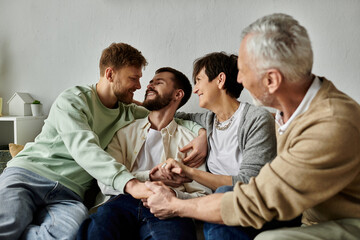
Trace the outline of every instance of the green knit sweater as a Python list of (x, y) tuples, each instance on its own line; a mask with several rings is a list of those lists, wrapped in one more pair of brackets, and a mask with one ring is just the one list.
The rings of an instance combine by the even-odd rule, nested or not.
[(146, 109), (133, 105), (125, 105), (120, 102), (118, 108), (114, 109), (109, 109), (102, 104), (96, 93), (95, 85), (83, 87), (74, 87), (63, 92), (55, 101), (46, 120), (42, 130), (33, 143), (28, 143), (20, 153), (8, 163), (8, 167), (22, 167), (54, 181), (58, 181), (82, 197), (89, 186), (93, 177), (98, 179), (117, 188), (122, 184), (117, 179), (117, 175), (121, 173), (131, 175), (124, 167), (118, 163), (108, 154), (103, 150), (108, 144), (117, 130), (132, 122), (136, 118), (143, 118), (149, 113)]

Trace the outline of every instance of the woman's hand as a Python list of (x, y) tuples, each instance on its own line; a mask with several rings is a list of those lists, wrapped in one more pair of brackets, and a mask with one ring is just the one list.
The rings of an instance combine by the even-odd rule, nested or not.
[(187, 177), (184, 173), (182, 168), (186, 167), (181, 163), (173, 159), (169, 158), (166, 162), (160, 164), (155, 167), (150, 171), (149, 176), (151, 181), (160, 181), (169, 186), (173, 187), (177, 187), (185, 183), (191, 182), (192, 180)]
[(198, 137), (195, 138), (188, 144), (181, 149), (179, 150), (184, 153), (185, 153), (191, 150), (191, 152), (187, 157), (183, 159), (183, 163), (188, 166), (190, 167), (194, 167), (196, 168), (200, 166), (205, 162), (207, 154), (207, 141), (206, 130), (204, 129), (200, 129)]

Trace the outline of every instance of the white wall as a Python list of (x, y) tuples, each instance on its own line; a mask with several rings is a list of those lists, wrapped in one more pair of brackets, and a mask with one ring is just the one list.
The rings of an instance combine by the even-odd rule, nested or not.
[[(8, 113), (7, 101), (15, 91), (28, 92), (35, 98), (42, 100), (46, 114), (56, 96), (66, 88), (76, 85), (96, 83), (99, 77), (98, 62), (102, 50), (113, 42), (126, 42), (142, 51), (149, 63), (143, 74), (142, 84), (143, 88), (134, 95), (137, 100), (143, 100), (145, 88), (157, 67), (170, 66), (181, 70), (191, 78), (192, 64), (195, 59), (213, 51), (224, 51), (237, 54), (242, 29), (261, 16), (276, 12), (283, 12), (293, 16), (308, 29), (314, 51), (314, 73), (326, 77), (334, 82), (338, 88), (360, 103), (360, 26), (360, 0), (314, 0), (310, 1), (274, 0), (270, 1), (252, 0), (131, 0), (0, 0), (0, 97), (3, 97), (3, 112)], [(197, 96), (193, 95), (189, 103), (181, 110), (190, 111), (199, 111)], [(252, 101), (245, 90), (239, 99)]]

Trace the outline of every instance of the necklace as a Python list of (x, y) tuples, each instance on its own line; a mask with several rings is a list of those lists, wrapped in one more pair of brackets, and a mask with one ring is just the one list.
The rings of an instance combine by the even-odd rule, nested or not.
[[(233, 114), (231, 118), (227, 120), (227, 124), (224, 125), (218, 121), (217, 117), (215, 115), (215, 126), (217, 130), (221, 130), (221, 131), (225, 130), (229, 128), (233, 120), (234, 116)], [(223, 123), (225, 123), (224, 121)]]

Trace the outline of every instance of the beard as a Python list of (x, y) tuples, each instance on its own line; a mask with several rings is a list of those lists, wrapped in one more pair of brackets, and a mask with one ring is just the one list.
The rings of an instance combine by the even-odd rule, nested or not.
[(133, 94), (128, 90), (130, 89), (123, 89), (120, 83), (118, 83), (118, 84), (114, 86), (113, 91), (114, 95), (116, 96), (118, 101), (123, 103), (128, 104), (132, 103), (133, 99)]
[(267, 92), (263, 92), (263, 96), (262, 94), (261, 98), (258, 98), (253, 95), (251, 95), (253, 100), (253, 104), (256, 106), (268, 106), (266, 107), (270, 106), (273, 101), (273, 97)]
[(259, 96), (257, 97), (249, 91), (251, 95), (253, 100), (253, 104), (256, 106), (264, 106), (268, 107), (273, 103), (274, 99), (274, 98), (268, 91), (265, 87), (260, 84), (260, 79), (259, 82), (259, 87), (261, 90), (257, 92), (260, 92), (260, 94), (256, 94)]
[(156, 97), (153, 99), (146, 99), (147, 95), (147, 93), (146, 92), (145, 99), (143, 102), (143, 107), (144, 107), (150, 111), (160, 110), (161, 109), (169, 105), (169, 104), (172, 100), (172, 92), (161, 96), (155, 90), (151, 90), (156, 94)]
[(116, 96), (118, 101), (123, 103), (128, 104), (132, 103), (132, 96), (129, 96), (129, 93), (126, 93), (119, 92), (115, 93), (115, 95)]

